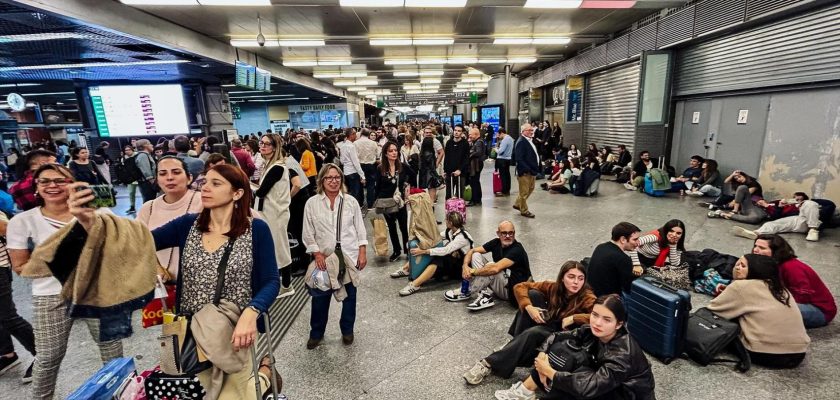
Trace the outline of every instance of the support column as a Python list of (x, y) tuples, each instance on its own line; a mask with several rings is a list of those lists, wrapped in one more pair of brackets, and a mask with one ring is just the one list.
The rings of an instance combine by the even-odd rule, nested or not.
[(205, 99), (205, 107), (207, 115), (207, 129), (206, 134), (216, 136), (222, 139), (224, 130), (230, 129), (234, 128), (232, 115), (228, 95), (224, 92), (220, 86), (212, 85), (204, 87)]
[(487, 94), (487, 105), (502, 104), (504, 107), (504, 123), (502, 124), (508, 132), (516, 137), (519, 131), (518, 120), (519, 105), (518, 90), (519, 83), (518, 78), (511, 73), (510, 66), (505, 66), (505, 73), (494, 74), (488, 83)]

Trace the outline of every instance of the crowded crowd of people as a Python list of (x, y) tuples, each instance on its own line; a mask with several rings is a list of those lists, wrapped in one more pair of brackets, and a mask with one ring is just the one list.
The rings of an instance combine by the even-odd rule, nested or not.
[[(689, 227), (678, 218), (660, 222), (647, 232), (628, 222), (617, 223), (584, 263), (572, 260), (561, 263), (555, 280), (534, 282), (527, 245), (516, 240), (516, 220), (499, 221), (492, 240), (476, 243), (463, 210), (449, 208), (449, 199), (463, 199), (466, 207), (483, 207), (481, 175), (488, 159), (494, 160), (494, 196), (511, 196), (511, 167), (514, 162), (519, 193), (512, 207), (524, 218), (536, 218), (528, 203), (539, 179), (546, 179), (541, 188), (552, 194), (597, 195), (602, 176), (613, 175), (630, 190), (647, 191), (654, 174), (666, 174), (670, 193), (707, 198), (708, 217), (762, 226), (752, 229), (733, 227), (733, 234), (753, 240), (753, 245), (732, 267), (732, 279), (711, 301), (708, 309), (741, 325), (741, 341), (756, 364), (776, 368), (796, 368), (804, 359), (811, 342), (806, 330), (828, 325), (837, 313), (834, 298), (816, 272), (798, 257), (780, 233), (797, 232), (816, 242), (829, 202), (813, 200), (800, 191), (790, 199), (766, 201), (757, 179), (737, 170), (723, 178), (716, 161), (695, 155), (679, 176), (641, 150), (635, 162), (626, 147), (588, 145), (585, 153), (572, 144), (565, 147), (560, 126), (542, 122), (521, 126), (519, 139), (484, 124), (450, 125), (429, 121), (410, 121), (366, 128), (254, 133), (230, 141), (182, 136), (152, 142), (146, 138), (132, 139), (113, 160), (105, 140), (94, 153), (73, 143), (49, 142), (9, 153), (16, 183), (9, 188), (16, 209), (0, 214), (5, 239), (0, 260), (6, 266), (0, 276), (0, 374), (19, 363), (11, 335), (35, 358), (22, 377), (32, 383), (31, 398), (52, 398), (74, 317), (67, 312), (62, 292), (67, 274), (39, 275), (33, 272), (45, 246), (61, 257), (96, 236), (108, 224), (137, 224), (150, 234), (144, 243), (132, 243), (132, 252), (152, 249), (160, 281), (177, 292), (176, 309), (193, 315), (211, 305), (232, 311), (229, 342), (209, 344), (237, 350), (253, 346), (261, 327), (256, 320), (275, 302), (294, 295), (293, 276), (303, 276), (311, 302), (310, 330), (305, 347), (311, 350), (323, 345), (332, 299), (341, 302), (340, 328), (343, 345), (353, 345), (360, 274), (368, 264), (368, 213), (383, 214), (392, 251), (387, 260), (401, 264), (390, 277), (409, 280), (398, 295), (409, 296), (424, 290), (433, 279), (459, 285), (442, 293), (447, 302), (464, 302), (473, 313), (507, 302), (516, 310), (509, 332), (511, 341), (479, 361), (462, 376), (469, 385), (479, 385), (490, 373), (508, 379), (518, 367), (532, 368), (527, 378), (495, 393), (497, 399), (534, 399), (538, 391), (551, 398), (654, 399), (654, 376), (648, 359), (627, 329), (628, 313), (625, 303), (637, 278), (647, 275), (686, 290), (693, 286), (685, 241)], [(242, 382), (267, 381), (274, 372), (262, 361), (256, 370), (247, 362), (217, 376), (212, 368), (196, 374), (200, 382), (220, 398), (254, 398), (253, 390)], [(125, 335), (115, 334), (107, 319), (84, 318), (104, 362), (122, 356)], [(425, 246), (411, 245), (417, 230), (411, 205), (444, 208), (444, 220)], [(129, 192), (129, 208), (115, 211), (132, 219), (89, 206), (97, 197), (90, 187), (125, 185)], [(33, 324), (18, 316), (11, 294), (12, 271), (32, 279)], [(560, 345), (571, 340), (586, 344), (587, 363), (574, 367), (558, 362)], [(49, 238), (69, 232), (73, 238), (50, 246)], [(143, 200), (136, 206), (137, 187)]]

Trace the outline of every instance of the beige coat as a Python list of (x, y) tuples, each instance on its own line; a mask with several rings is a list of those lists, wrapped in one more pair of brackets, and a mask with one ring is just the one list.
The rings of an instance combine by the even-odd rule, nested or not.
[(408, 196), (408, 203), (411, 210), (411, 219), (409, 229), (409, 240), (416, 239), (420, 242), (419, 249), (429, 249), (435, 246), (440, 242), (440, 238), (434, 214), (432, 208), (432, 204), (430, 196), (425, 192)]

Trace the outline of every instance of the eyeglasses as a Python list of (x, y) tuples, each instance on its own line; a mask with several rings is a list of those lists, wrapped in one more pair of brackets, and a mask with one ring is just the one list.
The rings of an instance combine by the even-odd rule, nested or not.
[(65, 178), (57, 178), (53, 179), (45, 178), (40, 178), (36, 180), (36, 181), (39, 186), (49, 186), (53, 183), (58, 186), (65, 186), (73, 182), (72, 180)]
[(499, 231), (498, 234), (500, 236), (512, 237), (515, 235), (515, 231)]
[(269, 142), (265, 142), (261, 141), (258, 143), (259, 147), (272, 147), (274, 146), (273, 143)]
[(340, 176), (328, 176), (323, 179), (326, 181), (330, 181), (334, 182), (342, 180)]

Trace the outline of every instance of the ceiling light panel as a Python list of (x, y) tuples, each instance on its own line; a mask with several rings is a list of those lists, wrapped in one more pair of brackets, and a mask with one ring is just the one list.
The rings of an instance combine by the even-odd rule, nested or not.
[(42, 85), (39, 83), (19, 83), (15, 84), (0, 84), (0, 88), (7, 88), (12, 87), (10, 88), (18, 87), (37, 86)]
[(368, 76), (366, 71), (343, 71), (339, 74), (341, 78), (358, 78), (360, 77), (366, 78), (370, 77)]
[(277, 40), (272, 39), (268, 40), (261, 46), (260, 45), (257, 40), (251, 39), (231, 39), (230, 44), (235, 47), (278, 47), (280, 46)]
[(198, 0), (199, 4), (207, 6), (272, 6), (271, 0)]
[(568, 9), (579, 8), (583, 2), (583, 0), (527, 0), (524, 6), (526, 8), (535, 8), (558, 9)]
[(442, 76), (444, 75), (444, 71), (440, 70), (420, 70), (419, 72), (419, 76)]
[(283, 63), (284, 66), (294, 67), (296, 66), (300, 67), (309, 66), (318, 66), (318, 62), (314, 60), (284, 60)]
[(515, 57), (513, 58), (509, 58), (508, 57), (507, 62), (511, 64), (518, 63), (533, 63), (537, 61), (536, 57)]
[(82, 39), (87, 38), (83, 35), (78, 33), (68, 32), (66, 33), (41, 33), (31, 34), (9, 35), (4, 35), (0, 36), (0, 43), (24, 42), (33, 41), (59, 40), (64, 39)]
[(404, 4), (404, 0), (340, 0), (339, 2), (340, 6), (349, 7), (402, 7)]
[(467, 70), (467, 75), (483, 75), (483, 72), (479, 70), (471, 68)]
[(412, 39), (408, 38), (409, 39), (370, 39), (368, 43), (372, 46), (409, 46), (413, 43)]
[(425, 78), (420, 80), (420, 83), (427, 84), (439, 84), (443, 81), (441, 79), (429, 78)]
[(443, 58), (424, 58), (422, 59), (417, 59), (416, 63), (420, 65), (435, 64), (445, 64), (447, 63), (447, 59)]
[(637, 2), (636, 0), (631, 1), (619, 0), (584, 0), (580, 8), (605, 9), (612, 9), (633, 8)]
[(358, 86), (352, 86), (347, 88), (347, 90), (353, 92), (357, 92), (366, 91), (367, 89), (366, 87)]
[(504, 58), (479, 58), (478, 63), (481, 64), (503, 64), (507, 62), (508, 61)]
[(568, 37), (535, 37), (532, 43), (536, 45), (562, 45), (570, 43), (571, 39)]
[(495, 38), (493, 44), (496, 45), (523, 45), (532, 43), (533, 39), (529, 37), (505, 37), (501, 38)]
[(413, 59), (388, 59), (384, 60), (384, 65), (412, 65), (417, 64), (417, 61)]
[(317, 60), (317, 65), (322, 66), (348, 66), (352, 64), (352, 62), (348, 60), (319, 60), (318, 62)]
[(405, 0), (405, 7), (422, 7), (427, 8), (427, 7), (450, 8), (460, 8), (465, 6), (468, 0)]
[(413, 44), (418, 46), (429, 45), (450, 45), (454, 44), (454, 38), (428, 38), (426, 39), (414, 39)]
[(454, 58), (449, 58), (447, 59), (447, 63), (452, 64), (471, 64), (479, 62), (477, 57), (452, 57)]
[(394, 71), (392, 76), (399, 77), (415, 77), (420, 76), (420, 72), (416, 71)]
[(0, 67), (0, 72), (28, 70), (67, 69), (97, 67), (128, 67), (140, 65), (152, 65), (169, 64), (188, 63), (188, 60), (152, 60), (150, 61), (122, 62), (107, 62), (89, 63), (67, 64), (58, 64), (40, 65), (24, 66)]
[(322, 39), (278, 39), (277, 42), (280, 46), (287, 47), (316, 47), (325, 46), (325, 41)]
[(120, 0), (123, 4), (132, 5), (160, 5), (169, 6), (192, 5), (198, 5), (198, 2), (195, 0)]
[(324, 71), (326, 72), (314, 72), (312, 77), (321, 79), (326, 78), (338, 78), (343, 77), (341, 73), (337, 71), (333, 72), (328, 72)]

